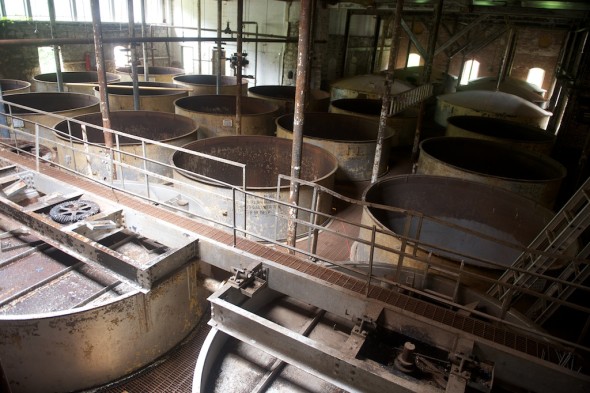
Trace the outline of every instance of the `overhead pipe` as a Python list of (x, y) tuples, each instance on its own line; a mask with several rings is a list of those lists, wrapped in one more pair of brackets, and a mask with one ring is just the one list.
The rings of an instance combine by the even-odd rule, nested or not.
[(499, 69), (496, 85), (496, 91), (499, 91), (500, 85), (503, 80), (507, 74), (507, 70), (509, 62), (509, 58), (513, 43), (515, 39), (515, 29), (516, 28), (512, 27), (509, 29), (509, 33), (504, 53), (502, 57)]
[[(254, 63), (254, 84), (256, 87), (257, 81), (257, 75), (258, 55), (258, 43), (256, 40), (255, 44)], [(258, 37), (259, 31), (259, 27), (258, 22), (252, 21), (243, 21), (242, 24), (254, 24), (255, 26), (255, 39), (259, 38)], [(246, 33), (242, 31), (242, 35)]]
[[(131, 69), (131, 73), (133, 92), (133, 96), (134, 110), (140, 110), (139, 87), (137, 69), (137, 63), (138, 61), (133, 43), (129, 45), (130, 55)], [(135, 37), (135, 25), (133, 4), (133, 0), (128, 0), (128, 14), (129, 20), (128, 27), (129, 35), (131, 38)], [(144, 70), (146, 70), (148, 66), (144, 66)]]
[[(56, 79), (59, 93), (64, 91), (62, 69), (61, 71), (60, 51), (59, 46), (55, 45), (53, 47), (56, 71)], [(54, 1), (52, 0), (48, 0), (48, 5), (50, 20), (50, 29), (51, 39), (55, 38), (55, 25), (56, 19)]]
[[(428, 43), (428, 52), (422, 78), (423, 83), (430, 83), (431, 76), (436, 49), (436, 45), (443, 12), (443, 6), (444, 0), (439, 0), (434, 8), (433, 27), (430, 32)], [(418, 154), (422, 128), (425, 112), (425, 101), (421, 101), (419, 107), (419, 112), (417, 117), (416, 128), (412, 150), (411, 158), (412, 166), (412, 173), (415, 173), (417, 168)]]
[(242, 45), (243, 17), (243, 0), (237, 0), (237, 24), (238, 28), (237, 35), (237, 53), (236, 76), (237, 85), (236, 102), (236, 134), (241, 136), (242, 132), (241, 125), (242, 118), (241, 114), (242, 82), (243, 46)]
[[(103, 126), (106, 129), (111, 129), (110, 110), (108, 101), (107, 84), (106, 72), (104, 54), (102, 35), (102, 30), (99, 0), (91, 0), (91, 6), (93, 30), (98, 81), (100, 98), (100, 107), (102, 116)], [(112, 149), (113, 145), (113, 140), (112, 133), (108, 131), (104, 131), (104, 141), (107, 149)], [(113, 170), (113, 176), (116, 174)]]
[[(144, 81), (148, 81), (149, 77), (149, 70), (147, 52), (147, 42), (142, 42), (142, 52), (144, 68)], [(146, 25), (145, 0), (140, 0), (141, 10), (141, 34), (142, 38), (146, 36)]]
[[(294, 108), (293, 139), (292, 146), (291, 169), (291, 177), (289, 199), (289, 219), (287, 229), (287, 244), (293, 247), (295, 246), (297, 226), (296, 220), (297, 216), (297, 206), (299, 202), (299, 192), (300, 184), (293, 179), (299, 179), (301, 173), (304, 119), (304, 115), (309, 89), (309, 80), (308, 76), (309, 66), (308, 58), (309, 58), (311, 38), (311, 8), (312, 0), (301, 0), (300, 9), (298, 44), (297, 69), (296, 74), (296, 90)], [(294, 254), (293, 249), (288, 252)]]
[[(93, 44), (93, 39), (89, 38), (58, 38), (54, 39), (48, 38), (36, 38), (32, 39), (0, 39), (0, 46), (39, 46), (62, 45), (72, 45)], [(150, 43), (175, 42), (216, 42), (220, 39), (216, 37), (151, 37), (109, 37), (103, 38), (102, 42), (110, 44), (120, 44), (139, 43), (143, 42)], [(277, 43), (295, 43), (298, 39), (289, 37), (284, 39), (264, 38), (253, 39), (251, 38), (243, 38), (242, 42)], [(223, 40), (234, 43), (237, 39), (228, 37)], [(315, 43), (326, 43), (326, 40), (316, 40)]]
[(388, 62), (388, 66), (385, 75), (384, 87), (377, 139), (375, 154), (371, 179), (371, 184), (376, 182), (379, 174), (380, 164), (383, 153), (383, 145), (387, 129), (387, 118), (389, 114), (392, 100), (392, 87), (394, 83), (394, 71), (396, 63), (399, 41), (400, 28), (401, 24), (404, 1), (402, 0), (397, 0), (392, 32), (392, 38)]
[(219, 95), (220, 93), (221, 77), (222, 45), (221, 37), (222, 27), (222, 0), (218, 0), (217, 5), (218, 5), (217, 10), (217, 62), (216, 77), (217, 75), (216, 82), (216, 94)]

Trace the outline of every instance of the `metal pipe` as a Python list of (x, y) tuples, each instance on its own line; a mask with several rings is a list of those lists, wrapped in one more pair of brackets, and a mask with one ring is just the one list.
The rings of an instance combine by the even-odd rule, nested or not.
[(236, 104), (236, 135), (242, 135), (241, 124), (242, 117), (241, 114), (242, 83), (242, 72), (243, 52), (242, 42), (243, 20), (243, 0), (237, 0), (237, 24), (238, 28), (237, 35), (237, 53), (236, 76), (237, 83)]
[[(147, 43), (142, 41), (142, 52), (144, 68), (144, 80), (148, 82), (149, 76), (149, 70), (147, 52)], [(146, 25), (145, 0), (141, 0), (140, 5), (141, 3), (141, 35), (144, 39), (146, 35)]]
[[(91, 0), (91, 5), (94, 41), (98, 81), (100, 97), (100, 106), (102, 117), (103, 127), (107, 129), (111, 129), (110, 114), (110, 110), (108, 102), (107, 83), (102, 35), (102, 31), (99, 0)], [(112, 133), (108, 131), (103, 131), (104, 136), (105, 146), (109, 149), (111, 149), (113, 145)]]
[[(131, 74), (133, 90), (133, 96), (134, 110), (140, 110), (139, 89), (137, 69), (137, 57), (133, 43), (129, 45), (130, 54), (131, 70)], [(128, 0), (128, 13), (129, 21), (128, 25), (129, 35), (131, 38), (135, 37), (135, 24), (134, 17), (133, 0)], [(144, 70), (148, 69), (144, 66)]]
[(217, 63), (216, 76), (217, 74), (216, 83), (216, 94), (220, 95), (221, 73), (221, 63), (222, 55), (221, 57), (222, 45), (221, 39), (222, 23), (222, 0), (218, 0), (217, 15)]
[(387, 117), (389, 113), (392, 100), (392, 88), (394, 81), (394, 72), (398, 49), (400, 29), (404, 2), (401, 0), (397, 0), (392, 32), (392, 38), (387, 68), (385, 76), (384, 87), (377, 139), (375, 154), (371, 179), (372, 184), (376, 182), (379, 172), (384, 140), (385, 139), (387, 124)]
[(506, 70), (508, 62), (508, 58), (515, 35), (515, 30), (513, 26), (510, 29), (503, 57), (502, 57), (499, 69), (496, 86), (496, 91), (498, 91), (501, 83), (507, 74)]
[(350, 30), (350, 25), (351, 17), (352, 15), (348, 9), (346, 11), (346, 19), (344, 35), (343, 52), (343, 58), (341, 66), (341, 76), (345, 75), (347, 59), (348, 46), (348, 42)]
[[(257, 78), (258, 48), (258, 43), (256, 40), (255, 44), (254, 65), (254, 85), (256, 86), (257, 82)], [(255, 39), (257, 39), (258, 38), (259, 30), (258, 22), (250, 21), (244, 21), (243, 24), (254, 24), (255, 26)], [(246, 33), (242, 31), (242, 35)]]
[[(201, 0), (197, 0), (197, 34), (198, 38), (202, 38), (202, 27), (201, 23), (202, 17), (202, 13)], [(202, 73), (202, 48), (201, 41), (197, 41), (198, 59), (198, 74), (201, 75)]]
[(381, 26), (381, 16), (377, 15), (376, 17), (373, 41), (372, 50), (372, 57), (370, 71), (372, 73), (374, 72), (377, 58), (377, 51)]
[[(309, 83), (308, 73), (309, 69), (309, 63), (308, 61), (310, 49), (311, 4), (313, 0), (301, 0), (299, 24), (297, 67), (296, 82), (296, 90), (294, 110), (293, 139), (292, 146), (291, 169), (291, 176), (289, 200), (289, 218), (287, 230), (287, 244), (295, 248), (297, 223), (296, 222), (297, 214), (297, 206), (299, 202), (299, 188), (300, 184), (293, 179), (299, 179), (301, 172), (304, 119), (304, 113), (306, 105)], [(294, 254), (294, 250), (289, 250), (289, 253)]]
[[(173, 26), (166, 24), (151, 24), (150, 26), (158, 27), (173, 28), (181, 29), (186, 30), (199, 30), (199, 27), (187, 26)], [(288, 38), (287, 36), (274, 34), (259, 33), (257, 34), (261, 37), (273, 38), (278, 39), (284, 39)], [(217, 29), (205, 28), (201, 28), (202, 31), (211, 32), (217, 32)], [(256, 35), (256, 33), (247, 32), (243, 32), (243, 35)], [(226, 33), (229, 34), (235, 34), (234, 30)], [(244, 23), (258, 23), (256, 22), (249, 22), (245, 21)]]
[[(0, 46), (39, 46), (64, 45), (93, 44), (93, 39), (87, 38), (59, 38), (55, 39), (47, 38), (36, 38), (34, 39), (0, 39)], [(220, 39), (216, 37), (157, 37), (152, 36), (148, 37), (135, 37), (132, 39), (128, 37), (109, 37), (103, 38), (102, 42), (110, 44), (127, 44), (132, 42), (137, 43), (145, 42), (150, 43), (175, 42), (216, 42)], [(242, 42), (280, 43), (294, 43), (298, 41), (295, 37), (282, 39), (264, 38), (253, 39), (249, 38), (243, 38)], [(223, 41), (231, 42), (235, 42), (236, 38), (226, 37)], [(316, 40), (315, 43), (326, 43), (326, 40)]]
[[(59, 46), (55, 45), (54, 44), (53, 48), (56, 70), (56, 79), (59, 93), (64, 91), (63, 81), (63, 77), (61, 67), (60, 55)], [(55, 38), (55, 23), (56, 19), (54, 1), (52, 0), (48, 0), (48, 5), (50, 20), (50, 27), (51, 39)]]

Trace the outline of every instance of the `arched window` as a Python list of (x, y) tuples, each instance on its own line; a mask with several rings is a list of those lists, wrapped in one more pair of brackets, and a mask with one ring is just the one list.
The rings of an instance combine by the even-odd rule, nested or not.
[(410, 53), (408, 57), (407, 66), (408, 67), (420, 66), (421, 57), (419, 54), (415, 53)]
[(528, 73), (528, 75), (526, 80), (527, 82), (536, 86), (540, 88), (542, 88), (545, 75), (545, 70), (541, 68), (531, 68)]
[(129, 65), (129, 53), (128, 49), (124, 46), (115, 46), (114, 49), (114, 56), (115, 66), (118, 67), (125, 67)]
[(465, 85), (469, 83), (469, 81), (470, 81), (477, 78), (480, 64), (478, 61), (474, 60), (469, 60), (465, 62), (462, 74), (460, 83), (461, 85)]

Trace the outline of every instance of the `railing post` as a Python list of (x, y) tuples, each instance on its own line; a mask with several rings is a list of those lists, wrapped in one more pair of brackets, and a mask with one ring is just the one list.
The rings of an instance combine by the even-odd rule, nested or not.
[(371, 240), (370, 246), (369, 263), (369, 268), (367, 280), (367, 285), (366, 296), (368, 297), (370, 292), (370, 288), (372, 275), (373, 262), (374, 254), (375, 243), (376, 231), (376, 225), (372, 225)]

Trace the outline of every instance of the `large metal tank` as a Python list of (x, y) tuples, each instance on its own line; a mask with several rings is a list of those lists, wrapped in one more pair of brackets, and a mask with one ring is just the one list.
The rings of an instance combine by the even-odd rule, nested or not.
[[(62, 72), (62, 77), (64, 89), (65, 92), (74, 92), (86, 94), (93, 94), (94, 85), (98, 84), (98, 75), (96, 71), (74, 71), (70, 72)], [(57, 73), (46, 73), (34, 76), (33, 80), (35, 92), (58, 92)], [(107, 83), (116, 82), (120, 80), (119, 76), (115, 74), (106, 72), (106, 77)]]
[[(441, 69), (435, 68), (431, 69), (429, 82), (433, 84), (435, 95), (450, 93), (455, 92), (457, 79), (455, 76), (450, 75)], [(397, 79), (403, 80), (415, 86), (419, 86), (424, 84), (424, 66), (414, 66), (412, 67), (408, 67), (395, 69), (393, 73), (394, 77)]]
[[(364, 191), (363, 200), (369, 203), (417, 212), (427, 216), (421, 219), (419, 214), (408, 221), (403, 213), (386, 211), (377, 207), (364, 207), (361, 221), (363, 225), (394, 232), (390, 235), (377, 232), (375, 244), (399, 251), (403, 244), (398, 235), (406, 234), (412, 238), (419, 236), (421, 242), (432, 246), (416, 249), (408, 243), (402, 265), (425, 270), (426, 264), (422, 262), (427, 258), (444, 266), (458, 268), (460, 261), (464, 260), (468, 271), (487, 275), (504, 266), (510, 266), (522, 251), (509, 245), (526, 247), (553, 217), (552, 211), (520, 195), (487, 184), (456, 178), (425, 175), (402, 175), (381, 180), (373, 184)], [(371, 250), (368, 245), (356, 242), (351, 251), (351, 260), (361, 262), (368, 262)], [(375, 247), (373, 261), (398, 264), (398, 253)], [(372, 230), (360, 228), (359, 238), (370, 242)], [(459, 227), (443, 225), (435, 220), (443, 220)], [(489, 288), (489, 282), (480, 283), (483, 290)], [(466, 277), (469, 284), (473, 285), (478, 282)], [(422, 261), (412, 258), (415, 251)], [(498, 241), (475, 235), (480, 233)], [(488, 265), (487, 260), (500, 266)]]
[[(293, 113), (295, 100), (296, 86), (269, 85), (260, 85), (248, 88), (248, 96), (267, 100), (277, 104), (281, 107), (283, 113)], [(317, 89), (312, 89), (309, 93), (308, 105), (305, 110), (311, 112), (325, 112), (328, 110), (330, 101), (330, 93)]]
[[(286, 139), (267, 136), (226, 136), (199, 140), (182, 147), (187, 149), (246, 165), (246, 191), (255, 194), (247, 196), (246, 201), (240, 192), (236, 192), (236, 225), (242, 229), (245, 218), (246, 230), (254, 234), (253, 239), (262, 240), (257, 235), (267, 239), (278, 240), (285, 239), (287, 235), (287, 225), (288, 207), (262, 198), (270, 198), (288, 202), (289, 198), (289, 184), (284, 180), (277, 195), (278, 175), (290, 175), (292, 141)], [(220, 223), (231, 225), (233, 221), (232, 189), (228, 185), (239, 187), (243, 186), (242, 169), (225, 163), (178, 151), (172, 155), (172, 163), (175, 168), (174, 178), (188, 185), (176, 184), (180, 191), (200, 203), (202, 211), (201, 216), (208, 217)], [(304, 143), (302, 149), (302, 158), (301, 179), (332, 189), (338, 164), (334, 156), (320, 147)], [(314, 193), (312, 188), (301, 185), (299, 197), (299, 206), (310, 209), (313, 205)], [(327, 215), (331, 210), (331, 196), (326, 194), (318, 194), (317, 210)], [(300, 211), (298, 218), (305, 221), (310, 221), (310, 214)], [(307, 233), (309, 229), (298, 224), (298, 235)], [(316, 216), (317, 223), (323, 223), (326, 218)], [(277, 213), (283, 216), (277, 219)], [(227, 226), (220, 227), (228, 231)], [(244, 218), (244, 201), (246, 214)]]
[[(102, 130), (92, 127), (86, 127), (87, 140), (89, 143), (85, 144), (80, 123), (64, 120), (55, 126), (57, 140), (62, 142), (57, 145), (59, 164), (72, 168), (77, 168), (78, 172), (91, 174), (100, 179), (110, 179), (111, 163), (103, 157), (108, 156), (104, 144), (104, 136)], [(110, 113), (111, 128), (134, 136), (165, 143), (174, 146), (182, 146), (197, 139), (197, 128), (192, 119), (179, 115), (161, 112), (145, 111), (115, 111)], [(167, 164), (173, 149), (150, 143), (145, 143), (145, 156), (155, 162), (147, 162), (147, 170), (165, 176), (172, 177), (172, 168), (159, 163)], [(143, 168), (144, 161), (133, 156), (144, 156), (143, 147), (141, 141), (126, 137), (118, 137), (121, 153), (120, 161), (133, 167)], [(75, 120), (102, 127), (102, 113), (92, 113), (74, 117)], [(141, 180), (145, 177), (140, 171), (121, 167), (122, 173), (117, 174), (117, 179), (136, 180)], [(113, 136), (113, 144), (116, 148), (116, 140)], [(70, 132), (73, 138), (69, 138)]]
[[(220, 136), (235, 135), (236, 97), (231, 95), (201, 95), (197, 96), (191, 96), (179, 99), (175, 103), (176, 113), (192, 118), (199, 127), (199, 139)], [(241, 135), (273, 135), (275, 131), (274, 119), (280, 114), (280, 109), (277, 105), (261, 99), (244, 96), (241, 100)]]
[(17, 140), (5, 138), (0, 138), (0, 148), (8, 150), (12, 152), (17, 152), (29, 154), (34, 157), (38, 156), (42, 159), (48, 161), (54, 161), (55, 157), (55, 152), (48, 147), (42, 144), (39, 145), (39, 149), (37, 149), (34, 142), (27, 141), (23, 140)]
[[(175, 111), (174, 101), (188, 95), (188, 91), (182, 91), (182, 86), (176, 84), (159, 82), (138, 82), (139, 90), (139, 100), (140, 110), (165, 112), (174, 113)], [(107, 88), (110, 111), (126, 110), (134, 110), (133, 82), (120, 82), (111, 84)], [(99, 98), (99, 87), (94, 87), (94, 94)]]
[(30, 92), (31, 85), (32, 84), (26, 81), (10, 79), (0, 79), (0, 86), (2, 90), (2, 95), (8, 95), (22, 93), (26, 93)]
[(498, 90), (502, 92), (518, 96), (533, 103), (541, 108), (545, 108), (548, 100), (544, 96), (544, 91), (536, 86), (525, 81), (507, 77), (498, 85), (497, 77), (482, 77), (471, 81), (466, 85), (462, 85), (457, 88), (460, 91), (485, 90), (490, 91), (494, 91)]
[(455, 137), (437, 137), (427, 139), (421, 142), (417, 173), (424, 174), (456, 177), (485, 183), (517, 193), (550, 208), (554, 205), (562, 181), (566, 175), (566, 168), (558, 162), (543, 154), (532, 152), (505, 143), (479, 139)]
[[(189, 87), (193, 90), (188, 95), (210, 95), (217, 94), (217, 75), (182, 75), (173, 77), (173, 82), (185, 86)], [(226, 95), (235, 95), (237, 92), (237, 77), (233, 76), (222, 76), (220, 78), (219, 94)], [(244, 78), (242, 81), (242, 95), (248, 95), (248, 80)]]
[[(330, 88), (331, 100), (335, 100), (343, 98), (356, 98), (377, 99), (381, 98), (384, 88), (385, 74), (369, 74), (367, 75), (360, 75), (339, 80), (332, 83)], [(391, 93), (395, 95), (413, 88), (414, 86), (408, 82), (396, 79), (392, 85), (391, 89)]]
[(472, 91), (466, 91), (438, 96), (435, 112), (435, 122), (442, 127), (447, 127), (447, 119), (452, 116), (469, 115), (486, 117), (501, 118), (546, 129), (552, 113), (544, 110), (530, 102), (520, 97), (510, 94), (498, 91), (493, 91), (476, 90)]
[[(172, 67), (156, 66), (148, 66), (148, 82), (156, 82), (173, 83), (173, 77), (184, 74), (184, 69)], [(116, 70), (116, 74), (120, 76), (121, 81), (132, 81), (132, 67), (118, 67)], [(144, 70), (143, 66), (137, 67), (138, 81), (145, 81)]]
[(445, 135), (453, 137), (465, 137), (489, 140), (507, 143), (531, 151), (549, 155), (551, 153), (555, 140), (555, 136), (541, 128), (503, 119), (491, 118), (476, 116), (453, 116), (447, 119), (448, 123)]
[[(377, 120), (362, 118), (350, 115), (318, 112), (307, 112), (304, 116), (303, 141), (321, 147), (335, 155), (338, 161), (338, 170), (335, 178), (340, 181), (361, 181), (370, 180), (373, 170), (379, 125)], [(293, 139), (293, 132), (294, 114), (286, 114), (276, 119), (277, 133), (278, 137)], [(391, 147), (391, 141), (394, 134), (394, 129), (387, 127), (383, 142), (382, 157), (379, 168), (379, 176), (387, 172)]]
[[(329, 110), (332, 113), (339, 113), (353, 115), (376, 120), (378, 121), (380, 117), (382, 103), (379, 99), (343, 98), (331, 102)], [(417, 109), (409, 109), (386, 119), (387, 125), (395, 130), (391, 143), (392, 147), (403, 146), (409, 146), (413, 145), (416, 128), (417, 118)]]
[(19, 119), (9, 118), (14, 128), (21, 129), (31, 134), (35, 133), (35, 122), (45, 126), (40, 128), (40, 136), (46, 140), (43, 144), (54, 140), (54, 136), (51, 128), (64, 119), (52, 115), (57, 115), (65, 117), (72, 117), (87, 113), (98, 112), (100, 101), (96, 96), (86, 94), (66, 92), (34, 92), (32, 93), (13, 94), (5, 98), (5, 101), (50, 113), (46, 114), (37, 113), (26, 109), (5, 105), (7, 114), (10, 113)]

